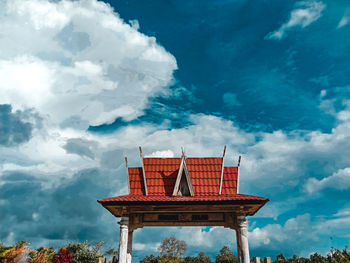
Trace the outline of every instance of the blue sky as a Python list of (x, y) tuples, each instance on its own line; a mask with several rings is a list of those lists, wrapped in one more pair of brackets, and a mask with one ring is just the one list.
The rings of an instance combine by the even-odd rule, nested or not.
[[(124, 156), (128, 156), (131, 166), (141, 165), (137, 148), (140, 144), (147, 156), (179, 156), (182, 145), (190, 156), (221, 156), (224, 144), (228, 147), (225, 163), (235, 165), (239, 155), (243, 155), (241, 173), (241, 192), (268, 197), (271, 201), (250, 220), (249, 231), (251, 256), (275, 256), (281, 252), (288, 256), (295, 254), (305, 256), (313, 252), (326, 253), (332, 246), (342, 248), (349, 244), (350, 234), (350, 52), (350, 4), (344, 0), (276, 1), (243, 1), (127, 1), (99, 2), (95, 0), (78, 1), (15, 0), (0, 2), (1, 31), (0, 42), (0, 225), (0, 241), (9, 244), (25, 239), (34, 246), (59, 246), (71, 241), (106, 241), (106, 247), (117, 246), (119, 232), (117, 220), (97, 203), (98, 199), (127, 193)], [(224, 244), (235, 250), (235, 235), (233, 231), (221, 228), (145, 228), (134, 233), (134, 259), (136, 263), (146, 254), (154, 253), (162, 238), (174, 234), (189, 245), (188, 256), (202, 251), (214, 256)]]

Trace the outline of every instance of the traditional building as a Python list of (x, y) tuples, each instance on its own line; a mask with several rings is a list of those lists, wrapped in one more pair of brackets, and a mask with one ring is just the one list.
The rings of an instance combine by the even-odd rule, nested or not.
[(129, 167), (126, 160), (129, 190), (129, 194), (97, 200), (100, 204), (117, 217), (121, 217), (120, 223), (119, 263), (131, 263), (133, 230), (148, 226), (221, 226), (236, 230), (236, 234), (238, 257), (240, 263), (250, 263), (247, 233), (247, 221), (246, 216), (252, 216), (269, 200), (266, 198), (242, 194), (239, 194), (239, 177), (240, 157), (237, 166), (224, 166), (225, 149), (222, 157), (197, 158), (187, 157), (183, 151), (182, 158), (158, 158), (144, 157), (140, 146), (140, 153), (143, 167)]

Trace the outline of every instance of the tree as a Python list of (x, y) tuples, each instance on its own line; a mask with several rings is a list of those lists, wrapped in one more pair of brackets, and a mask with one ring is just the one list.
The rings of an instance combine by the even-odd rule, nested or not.
[(347, 252), (347, 247), (345, 247), (342, 251), (338, 249), (332, 247), (330, 252), (328, 253), (327, 258), (327, 259), (329, 263), (350, 263), (350, 253)]
[(326, 263), (328, 262), (326, 258), (321, 255), (317, 253), (313, 253), (315, 254), (311, 254), (310, 257), (310, 261), (313, 263)]
[(169, 237), (164, 238), (161, 244), (158, 248), (158, 252), (160, 252), (160, 255), (170, 257), (176, 259), (183, 255), (187, 250), (187, 246), (184, 240), (177, 240), (175, 236), (171, 236)]
[(287, 261), (283, 254), (282, 253), (278, 255), (277, 254), (276, 261), (275, 259), (274, 263), (283, 263), (287, 262)]
[(220, 254), (216, 256), (216, 258), (215, 262), (218, 263), (238, 263), (238, 259), (227, 246), (225, 246), (220, 250)]

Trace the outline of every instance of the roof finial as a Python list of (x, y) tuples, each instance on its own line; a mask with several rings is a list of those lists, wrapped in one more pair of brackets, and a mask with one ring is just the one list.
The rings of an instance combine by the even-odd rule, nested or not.
[(148, 194), (147, 185), (145, 171), (144, 162), (143, 158), (144, 159), (142, 150), (141, 146), (139, 146), (140, 156), (142, 161), (142, 165), (143, 179), (145, 190), (145, 195), (147, 196)]
[(240, 175), (239, 173), (240, 171), (240, 165), (241, 159), (241, 155), (239, 155), (237, 167), (237, 178), (236, 191), (238, 195), (239, 191), (239, 181), (240, 177), (239, 179)]
[(186, 155), (185, 151), (183, 147), (181, 147), (182, 155), (182, 157), (185, 157)]
[(127, 173), (128, 181), (128, 186), (129, 194), (131, 193), (130, 190), (131, 192), (130, 185), (129, 170), (128, 169), (128, 160), (126, 156), (125, 155), (125, 160)]
[(222, 159), (221, 175), (220, 178), (219, 194), (220, 196), (222, 192), (223, 177), (224, 171), (224, 160), (226, 149), (226, 144), (224, 147)]

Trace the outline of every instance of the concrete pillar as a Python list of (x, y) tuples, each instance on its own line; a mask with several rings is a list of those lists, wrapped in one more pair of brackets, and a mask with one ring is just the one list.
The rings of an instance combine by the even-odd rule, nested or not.
[(247, 237), (248, 231), (248, 220), (243, 216), (238, 216), (237, 219), (237, 227), (236, 231), (237, 243), (237, 247), (239, 263), (250, 263), (249, 251), (248, 240), (248, 235)]
[(132, 261), (132, 250), (133, 234), (133, 230), (130, 230), (129, 228), (128, 234), (128, 238), (127, 253), (127, 263), (131, 263)]
[(128, 235), (128, 228), (129, 218), (127, 217), (122, 217), (119, 223), (120, 225), (120, 232), (119, 251), (119, 263), (127, 263), (127, 253)]
[(238, 262), (241, 263), (242, 263), (241, 252), (240, 236), (239, 231), (240, 230), (236, 229), (236, 236), (237, 248), (237, 252)]

